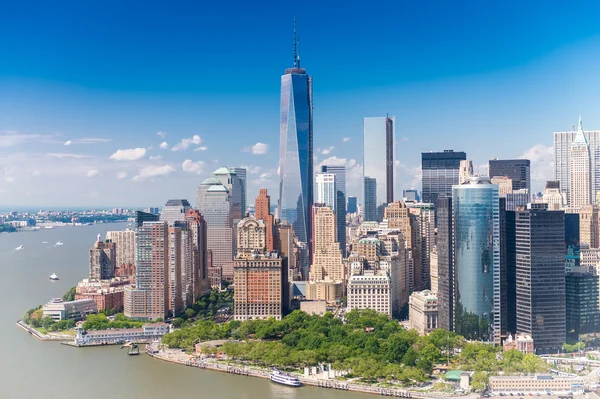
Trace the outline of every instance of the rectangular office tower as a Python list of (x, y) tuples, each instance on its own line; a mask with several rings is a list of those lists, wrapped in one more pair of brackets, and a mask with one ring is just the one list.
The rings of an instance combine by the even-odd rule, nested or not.
[(454, 308), (454, 279), (453, 226), (452, 197), (443, 197), (438, 199), (437, 206), (438, 225), (437, 242), (438, 268), (439, 327), (450, 331), (454, 330), (453, 314)]
[(547, 211), (547, 204), (530, 204), (527, 210), (516, 211), (516, 311), (517, 333), (529, 333), (534, 340), (536, 351), (540, 353), (556, 353), (566, 341), (566, 320), (565, 311), (566, 303), (565, 284), (564, 243), (565, 239), (563, 211)]
[(455, 152), (452, 150), (445, 150), (442, 152), (430, 152), (422, 153), (422, 202), (436, 204), (438, 197), (448, 197), (452, 195), (452, 186), (459, 184), (459, 177), (460, 161), (466, 160), (466, 152)]
[(363, 177), (375, 179), (376, 185), (376, 208), (383, 204), (393, 203), (394, 199), (394, 160), (396, 159), (395, 152), (395, 118), (387, 116), (385, 117), (369, 117), (363, 119)]
[(489, 161), (489, 174), (490, 178), (498, 176), (505, 176), (512, 180), (512, 190), (516, 190), (527, 189), (529, 194), (531, 194), (530, 164), (530, 160), (524, 159), (503, 160), (493, 159)]
[(346, 187), (345, 166), (336, 166), (322, 165), (322, 173), (333, 174), (335, 177), (335, 205), (332, 207), (335, 209), (337, 220), (337, 238), (345, 258), (346, 256)]

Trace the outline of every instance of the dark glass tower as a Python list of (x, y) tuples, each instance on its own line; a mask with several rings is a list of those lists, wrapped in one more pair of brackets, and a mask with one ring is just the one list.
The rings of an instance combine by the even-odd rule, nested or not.
[(451, 331), (454, 329), (453, 319), (454, 299), (454, 283), (453, 250), (453, 236), (452, 197), (444, 197), (438, 199), (437, 205), (438, 225), (437, 243), (438, 259), (438, 287), (439, 309), (439, 327)]
[(363, 210), (364, 221), (377, 221), (377, 193), (376, 195), (377, 187), (377, 183), (375, 178), (364, 177), (364, 212)]
[(517, 332), (531, 334), (535, 343), (536, 353), (555, 353), (561, 348), (566, 339), (566, 316), (564, 248), (565, 233), (564, 226), (564, 211), (546, 211), (547, 204), (531, 204), (532, 209), (516, 211), (516, 310)]
[(452, 186), (459, 184), (459, 169), (461, 160), (466, 160), (466, 152), (455, 152), (452, 150), (445, 150), (442, 152), (432, 152), (422, 153), (422, 202), (429, 203), (437, 203), (438, 197), (447, 197), (452, 195)]
[(313, 201), (313, 110), (312, 77), (307, 74), (305, 69), (300, 67), (300, 59), (296, 52), (296, 39), (294, 45), (294, 67), (286, 70), (281, 79), (280, 126), (280, 182), (278, 207), (280, 219), (288, 221), (292, 225), (299, 240), (308, 244), (311, 228), (311, 212)]
[(489, 177), (502, 176), (508, 176), (512, 181), (512, 190), (527, 189), (531, 195), (530, 180), (530, 160), (524, 159), (502, 160), (493, 159), (489, 161)]

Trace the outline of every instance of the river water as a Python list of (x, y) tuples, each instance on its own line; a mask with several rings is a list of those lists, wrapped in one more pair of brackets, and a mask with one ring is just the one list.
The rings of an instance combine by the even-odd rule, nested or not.
[[(153, 359), (144, 354), (137, 356), (127, 356), (126, 352), (114, 346), (94, 348), (73, 348), (54, 342), (41, 342), (14, 325), (26, 310), (46, 302), (51, 298), (60, 296), (88, 274), (88, 251), (99, 233), (104, 237), (106, 231), (125, 229), (125, 223), (57, 228), (32, 232), (0, 233), (0, 301), (2, 312), (0, 319), (0, 398), (120, 399), (141, 398), (147, 399), (182, 398), (209, 398), (262, 399), (275, 398), (312, 399), (366, 399), (369, 395), (310, 387), (290, 388), (274, 384), (267, 380), (233, 375), (172, 364)], [(55, 272), (61, 280), (53, 282), (47, 277)], [(56, 241), (62, 241), (64, 246), (55, 246)], [(15, 250), (20, 245), (25, 245), (22, 250)]]

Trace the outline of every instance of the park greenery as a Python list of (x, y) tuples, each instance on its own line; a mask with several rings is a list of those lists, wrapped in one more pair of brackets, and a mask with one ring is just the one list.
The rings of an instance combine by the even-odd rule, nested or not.
[(9, 224), (0, 224), (0, 233), (3, 232), (16, 232), (17, 230), (16, 228)]
[(184, 312), (173, 319), (171, 324), (176, 328), (191, 326), (196, 320), (211, 320), (219, 315), (221, 309), (232, 309), (233, 305), (233, 292), (228, 290), (224, 292), (213, 291), (209, 294), (201, 297), (192, 305), (187, 308)]
[(573, 353), (585, 349), (586, 345), (584, 342), (580, 342), (573, 344), (569, 344), (567, 343), (563, 344), (563, 351), (566, 353)]
[(218, 324), (210, 320), (199, 320), (164, 336), (163, 341), (168, 347), (192, 350), (196, 343), (209, 340), (224, 339), (238, 340), (225, 343), (220, 349), (231, 359), (264, 367), (276, 367), (296, 369), (321, 363), (331, 363), (334, 369), (350, 371), (348, 377), (356, 377), (366, 382), (395, 382), (407, 385), (428, 382), (436, 364), (446, 363), (449, 358), (451, 368), (476, 371), (474, 378), (475, 387), (481, 388), (485, 385), (490, 374), (509, 371), (516, 373), (527, 372), (539, 372), (547, 370), (547, 364), (534, 355), (524, 355), (516, 350), (502, 353), (502, 349), (488, 344), (466, 342), (464, 338), (451, 332), (437, 330), (426, 336), (421, 336), (414, 330), (404, 329), (399, 323), (371, 310), (354, 310), (348, 313), (345, 322), (329, 313), (324, 316), (309, 315), (297, 310), (280, 320), (254, 320), (242, 322), (234, 321)]
[(62, 298), (65, 302), (72, 301), (75, 299), (76, 289), (76, 287), (72, 287), (71, 289), (64, 294)]
[(140, 328), (146, 323), (141, 321), (135, 321), (131, 320), (121, 313), (117, 313), (111, 321), (104, 313), (99, 313), (97, 314), (92, 314), (88, 315), (82, 326), (83, 330), (104, 330), (113, 328), (120, 329), (136, 328)]
[(55, 321), (50, 317), (42, 317), (44, 316), (40, 305), (36, 308), (30, 309), (26, 311), (22, 319), (23, 322), (43, 332), (47, 332), (62, 331), (70, 329), (76, 326), (74, 320), (65, 320)]

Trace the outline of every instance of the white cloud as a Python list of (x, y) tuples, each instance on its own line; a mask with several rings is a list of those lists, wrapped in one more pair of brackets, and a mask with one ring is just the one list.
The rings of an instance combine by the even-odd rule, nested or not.
[(258, 142), (251, 147), (251, 150), (252, 154), (258, 155), (262, 155), (267, 153), (269, 148), (268, 144)]
[(166, 142), (162, 142), (159, 147), (161, 148), (159, 149), (167, 149), (168, 147), (168, 143)]
[(158, 160), (162, 159), (162, 156), (160, 155), (153, 155), (155, 156), (151, 156), (150, 155), (149, 160)]
[(72, 143), (72, 141), (70, 140), (67, 141), (63, 144), (66, 146), (70, 146)]
[(207, 146), (201, 146), (197, 148), (193, 151), (205, 151), (207, 150)]
[(272, 181), (273, 173), (271, 172), (266, 172), (261, 174), (260, 174), (259, 178), (254, 180), (253, 181), (254, 184), (261, 186), (267, 186), (273, 184), (273, 179)]
[(147, 149), (143, 148), (136, 148), (134, 149), (130, 149), (122, 150), (120, 149), (110, 156), (110, 159), (118, 161), (132, 161), (142, 159), (146, 154)]
[(64, 144), (65, 146), (69, 146), (75, 144), (94, 144), (107, 143), (112, 141), (111, 139), (105, 138), (81, 138), (79, 139), (67, 140)]
[(335, 147), (333, 146), (329, 146), (331, 147), (322, 150), (321, 153), (323, 155), (327, 155), (331, 154), (331, 151), (332, 153)]
[(139, 170), (139, 174), (133, 177), (133, 181), (140, 181), (157, 177), (165, 176), (175, 172), (175, 168), (167, 164), (163, 166), (158, 166), (152, 165), (144, 167)]
[(553, 179), (554, 150), (552, 146), (546, 146), (542, 144), (537, 144), (524, 152), (517, 158), (524, 159), (529, 159), (531, 163), (530, 167), (531, 171), (531, 181), (532, 191), (541, 191), (545, 186), (546, 182)]
[(204, 162), (200, 161), (196, 162), (192, 162), (194, 161), (187, 159), (182, 163), (182, 167), (183, 171), (190, 173), (202, 174), (204, 170)]
[(96, 169), (92, 169), (87, 172), (87, 176), (88, 178), (92, 178), (100, 175), (100, 171)]
[(199, 135), (195, 135), (191, 138), (185, 138), (183, 139), (177, 144), (172, 147), (172, 151), (187, 150), (192, 144), (196, 145), (200, 145), (202, 143), (202, 139)]
[(92, 158), (90, 156), (81, 154), (67, 153), (49, 153), (45, 155), (48, 156), (61, 159), (67, 158), (76, 159)]
[(128, 176), (127, 172), (120, 172), (118, 173), (117, 174), (117, 179), (121, 180), (124, 179)]
[(15, 170), (13, 167), (7, 166), (3, 168), (2, 169), (1, 174), (4, 181), (8, 183), (12, 183), (16, 181)]
[(255, 166), (241, 165), (240, 168), (246, 169), (248, 174), (256, 174), (260, 173), (261, 169), (261, 167), (259, 166)]
[(344, 143), (349, 141), (352, 139), (349, 137), (344, 137), (343, 140)]
[(163, 138), (168, 134), (165, 132), (160, 131), (156, 133), (159, 137)]

